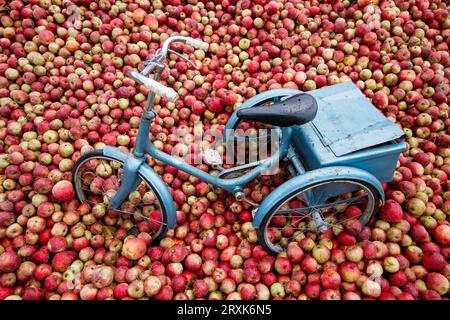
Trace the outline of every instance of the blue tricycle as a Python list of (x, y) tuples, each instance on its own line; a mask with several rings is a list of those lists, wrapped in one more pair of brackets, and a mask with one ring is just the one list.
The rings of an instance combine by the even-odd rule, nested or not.
[[(342, 83), (304, 93), (294, 89), (275, 89), (261, 93), (246, 101), (231, 116), (226, 126), (224, 141), (226, 145), (238, 141), (270, 141), (270, 136), (245, 137), (236, 134), (243, 124), (262, 124), (278, 133), (278, 149), (265, 159), (224, 169), (214, 151), (210, 152), (209, 164), (221, 172), (217, 175), (212, 175), (156, 148), (149, 137), (150, 124), (157, 114), (152, 108), (156, 94), (170, 101), (176, 101), (178, 93), (158, 82), (165, 66), (164, 62), (170, 53), (188, 61), (188, 58), (169, 48), (172, 43), (179, 42), (203, 50), (208, 50), (208, 44), (188, 37), (172, 36), (166, 40), (161, 48), (148, 60), (142, 72), (130, 71), (129, 76), (150, 90), (142, 116), (135, 145), (132, 153), (110, 146), (83, 154), (77, 161), (72, 172), (75, 190), (80, 201), (90, 203), (97, 212), (111, 211), (128, 216), (138, 222), (144, 222), (154, 241), (160, 240), (168, 230), (176, 227), (176, 209), (169, 189), (158, 174), (147, 163), (147, 155), (210, 184), (233, 194), (237, 201), (244, 201), (254, 205), (253, 222), (260, 244), (272, 255), (285, 250), (290, 242), (297, 241), (310, 233), (320, 233), (332, 228), (337, 231), (350, 221), (357, 219), (365, 225), (384, 202), (383, 183), (391, 181), (400, 153), (407, 149), (400, 127), (388, 120), (370, 102), (352, 82)], [(271, 170), (281, 162), (289, 162), (290, 179), (277, 187), (259, 204), (245, 197), (244, 186), (252, 180)], [(153, 79), (147, 76), (153, 72)]]

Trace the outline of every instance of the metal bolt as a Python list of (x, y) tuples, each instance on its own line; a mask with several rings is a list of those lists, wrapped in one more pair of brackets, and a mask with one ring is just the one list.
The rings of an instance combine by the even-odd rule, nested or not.
[(244, 199), (245, 198), (245, 194), (241, 191), (239, 191), (234, 194), (234, 195), (236, 199), (236, 200), (240, 201)]

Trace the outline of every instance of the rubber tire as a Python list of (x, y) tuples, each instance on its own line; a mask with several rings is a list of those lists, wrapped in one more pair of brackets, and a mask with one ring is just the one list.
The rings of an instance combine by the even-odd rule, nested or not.
[[(158, 200), (162, 217), (163, 224), (159, 233), (157, 237), (152, 240), (152, 244), (157, 244), (166, 234), (168, 230), (167, 223), (167, 213), (166, 215), (167, 210), (165, 209), (164, 204), (160, 195), (157, 191), (153, 184), (142, 175), (138, 173), (141, 179), (145, 181), (152, 189), (156, 196)], [(90, 158), (95, 159), (99, 157), (106, 158), (119, 162), (123, 164), (123, 161), (104, 155), (103, 150), (95, 150), (86, 153), (81, 156), (76, 162), (72, 170), (72, 179), (75, 179), (77, 170), (80, 165)], [(81, 199), (79, 195), (78, 184), (73, 181), (74, 190), (79, 201), (81, 202)]]
[[(321, 184), (328, 181), (334, 181), (330, 179), (331, 180), (327, 180), (307, 185), (299, 189), (294, 190), (279, 200), (266, 215), (263, 219), (257, 231), (258, 241), (265, 251), (273, 255), (275, 255), (283, 251), (276, 251), (272, 250), (271, 246), (265, 242), (264, 230), (266, 229), (266, 225), (269, 221), (272, 216), (273, 211), (275, 210), (282, 204), (296, 194), (306, 189), (313, 187), (317, 184)], [(343, 179), (339, 181), (350, 181), (359, 183), (363, 185), (369, 189), (372, 193), (374, 195), (375, 207), (370, 216), (369, 221), (378, 210), (380, 206), (380, 202), (381, 198), (379, 193), (376, 188), (364, 181), (353, 179)]]

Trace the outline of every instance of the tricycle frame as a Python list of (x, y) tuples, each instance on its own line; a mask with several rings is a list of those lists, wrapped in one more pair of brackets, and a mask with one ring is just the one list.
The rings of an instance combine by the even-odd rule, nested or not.
[[(281, 129), (280, 145), (277, 151), (267, 159), (254, 163), (255, 167), (248, 172), (237, 178), (226, 179), (214, 176), (195, 167), (187, 163), (178, 157), (170, 155), (156, 148), (150, 139), (148, 134), (151, 123), (156, 114), (153, 110), (145, 110), (142, 116), (138, 131), (135, 147), (131, 157), (127, 157), (124, 167), (125, 171), (123, 176), (121, 177), (122, 183), (116, 194), (110, 203), (112, 208), (118, 208), (131, 191), (135, 189), (139, 183), (137, 172), (139, 171), (140, 166), (144, 164), (146, 154), (156, 159), (194, 176), (218, 188), (225, 190), (234, 194), (243, 194), (243, 186), (252, 180), (263, 174), (264, 172), (273, 168), (278, 162), (289, 154), (289, 159), (292, 160), (299, 173), (305, 172), (299, 159), (293, 150), (291, 144), (292, 128), (288, 127)], [(120, 149), (114, 148), (109, 148), (108, 152), (112, 154), (116, 152), (121, 153)], [(239, 171), (239, 167), (248, 167), (249, 164), (232, 168)]]
[[(363, 179), (375, 187), (378, 191), (383, 202), (384, 200), (384, 193), (381, 183), (376, 177), (365, 171), (357, 168), (349, 167), (343, 165), (307, 170), (300, 159), (293, 143), (294, 127), (286, 127), (278, 128), (280, 136), (280, 142), (278, 150), (269, 158), (256, 162), (232, 168), (237, 171), (241, 168), (252, 168), (250, 171), (237, 178), (224, 179), (205, 172), (187, 163), (178, 157), (170, 155), (156, 148), (149, 137), (149, 133), (151, 122), (156, 116), (156, 112), (150, 108), (154, 102), (155, 95), (150, 93), (142, 115), (134, 150), (126, 158), (124, 166), (125, 171), (121, 179), (121, 185), (109, 205), (114, 209), (118, 208), (131, 192), (135, 190), (140, 182), (138, 174), (142, 165), (151, 169), (146, 163), (146, 154), (158, 160), (196, 177), (216, 187), (234, 194), (238, 200), (244, 200), (243, 186), (264, 173), (282, 160), (286, 158), (291, 162), (291, 174), (296, 177), (282, 184), (287, 191), (291, 188), (297, 188), (312, 181), (324, 179), (342, 178), (342, 172), (345, 178)], [(276, 97), (289, 95), (299, 91), (290, 89), (276, 89), (259, 94), (246, 102), (242, 107), (247, 107)], [(255, 216), (254, 224), (257, 228), (265, 213), (269, 211), (280, 194), (277, 196), (270, 196), (260, 205)], [(114, 157), (123, 152), (120, 148), (107, 147), (108, 154)], [(229, 130), (225, 131), (225, 142), (232, 138)], [(160, 71), (155, 72), (154, 80), (159, 80)], [(232, 124), (237, 120), (230, 119)], [(156, 179), (154, 174), (151, 179)]]

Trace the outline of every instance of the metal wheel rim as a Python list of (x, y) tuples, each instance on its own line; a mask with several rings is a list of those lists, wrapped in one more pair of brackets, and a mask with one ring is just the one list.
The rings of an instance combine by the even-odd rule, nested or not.
[(375, 197), (373, 193), (368, 186), (356, 181), (348, 180), (336, 180), (332, 181), (328, 181), (316, 184), (302, 190), (296, 193), (280, 204), (275, 210), (271, 212), (265, 223), (263, 231), (263, 235), (265, 243), (269, 246), (272, 251), (276, 252), (280, 252), (286, 249), (277, 244), (277, 245), (273, 244), (268, 238), (268, 228), (271, 220), (278, 210), (286, 203), (297, 197), (302, 193), (306, 192), (311, 189), (316, 188), (328, 184), (345, 182), (354, 184), (360, 187), (358, 190), (364, 189), (367, 193), (368, 197), (368, 204), (364, 213), (362, 213), (359, 219), (364, 224), (368, 222), (366, 220), (370, 219), (371, 214), (374, 210), (376, 205)]

